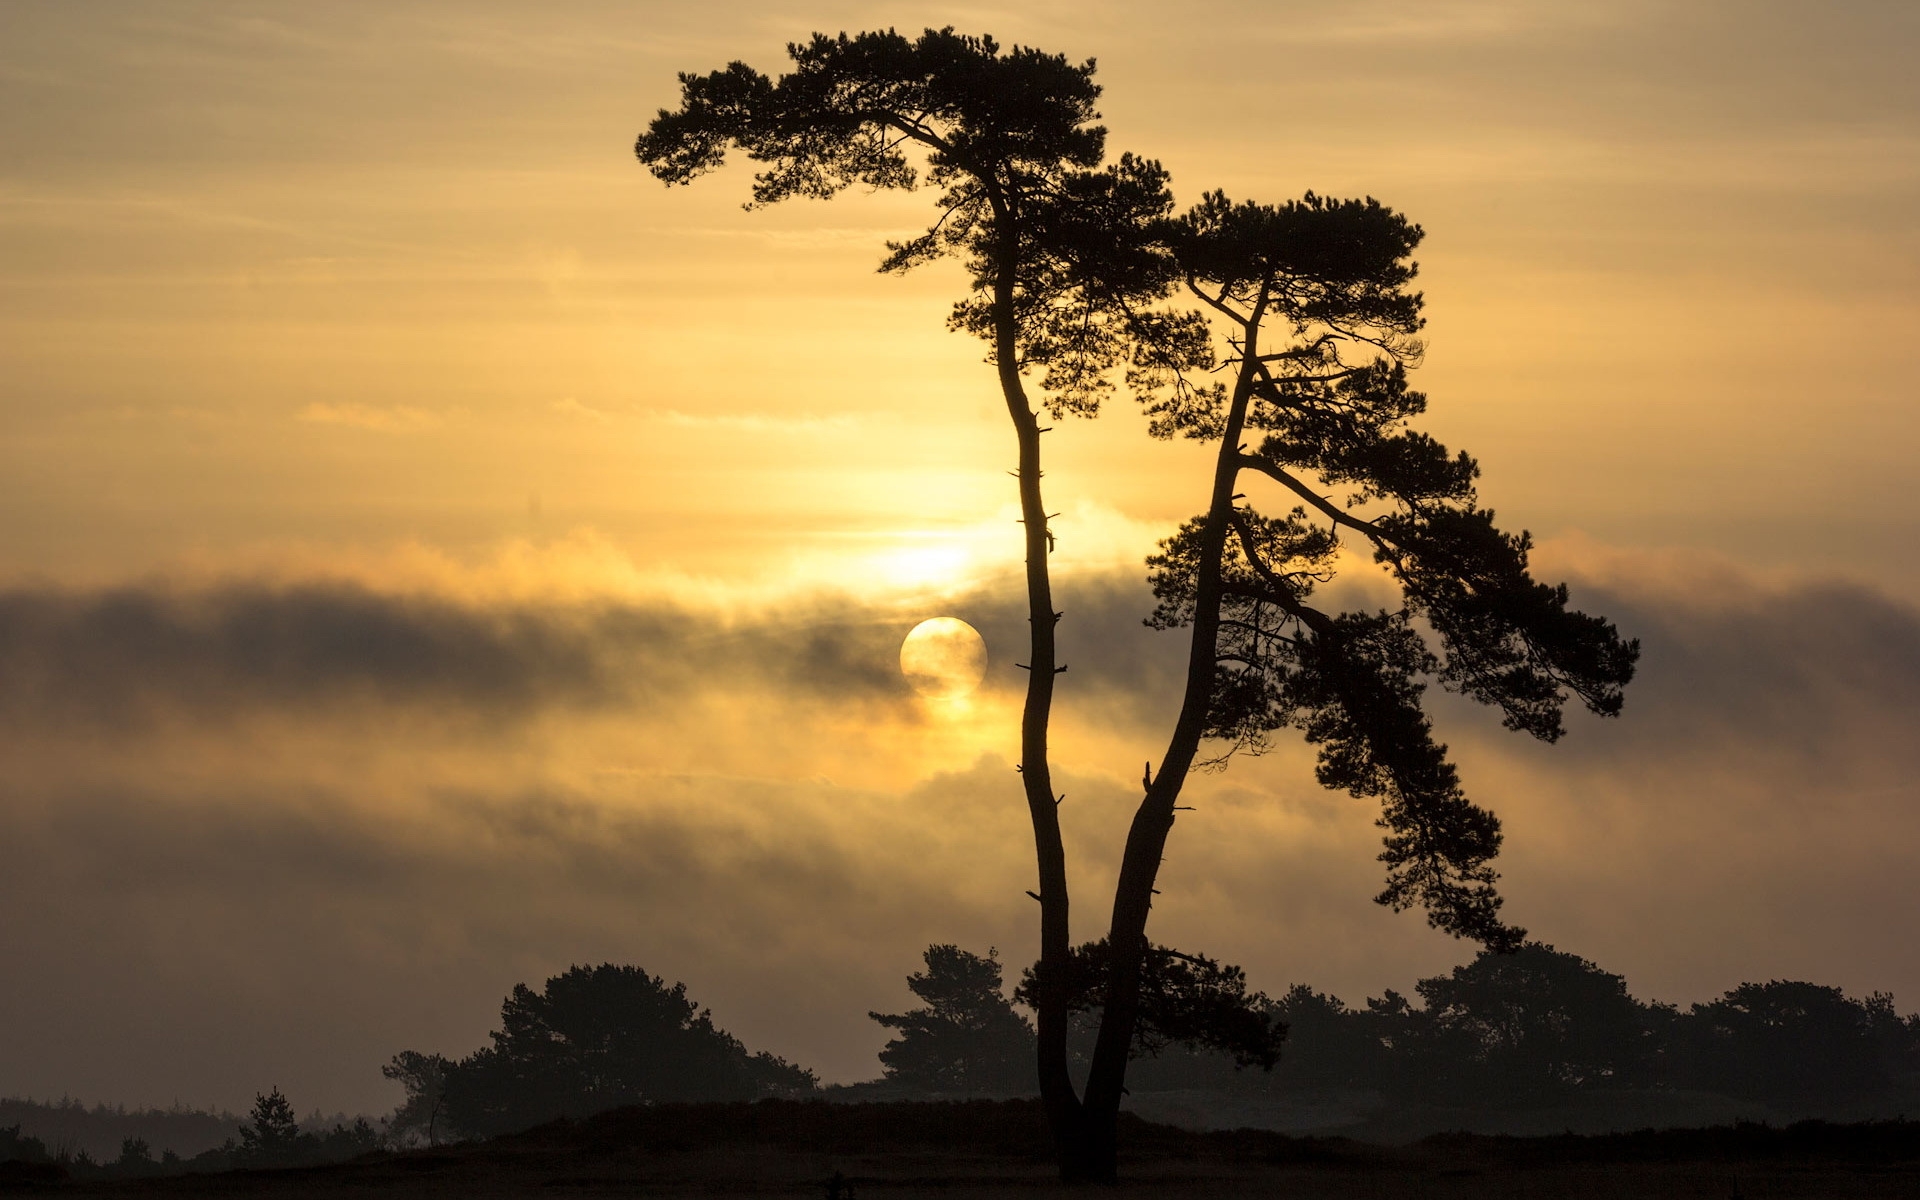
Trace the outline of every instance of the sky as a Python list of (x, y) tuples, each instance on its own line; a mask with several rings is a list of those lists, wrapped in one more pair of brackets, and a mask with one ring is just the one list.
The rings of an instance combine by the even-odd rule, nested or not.
[[(841, 1082), (869, 1077), (923, 947), (952, 941), (1021, 966), (1035, 954), (1031, 848), (1013, 762), (1022, 628), (1010, 430), (981, 347), (944, 327), (965, 280), (953, 265), (879, 276), (882, 242), (925, 225), (927, 195), (857, 193), (748, 212), (745, 166), (669, 190), (632, 160), (633, 136), (678, 94), (674, 72), (783, 65), (785, 44), (812, 32), (949, 25), (1098, 62), (1109, 145), (1162, 160), (1183, 205), (1218, 187), (1236, 198), (1372, 195), (1422, 223), (1430, 432), (1480, 458), (1484, 500), (1538, 540), (1537, 568), (1644, 645), (1620, 720), (1575, 719), (1560, 745), (1526, 744), (1480, 708), (1436, 694), (1435, 717), (1474, 798), (1503, 816), (1506, 912), (1540, 938), (1625, 975), (1636, 996), (1686, 1005), (1750, 980), (1804, 978), (1920, 1008), (1914, 858), (1920, 851), (1920, 405), (1920, 12), (1907, 4), (1440, 2), (958, 5), (717, 3), (0, 0), (0, 785), (1, 1094), (240, 1107), (273, 1085), (307, 1108), (380, 1113), (400, 1098), (377, 1068), (403, 1048), (463, 1054), (482, 1045), (508, 989), (586, 962), (631, 962), (686, 985), (725, 1029)], [(1198, 451), (1152, 441), (1124, 398), (1048, 436), (1066, 655), (1057, 737), (1079, 938), (1098, 936), (1141, 764), (1164, 745), (1179, 677), (1178, 639), (1146, 630), (1142, 555), (1205, 499)], [(1270, 994), (1302, 981), (1355, 1002), (1465, 961), (1472, 949), (1381, 908), (1372, 811), (1313, 785), (1310, 752), (1289, 741), (1196, 782), (1171, 846), (1153, 933), (1238, 963)], [(964, 703), (921, 699), (899, 675), (899, 638), (931, 616), (961, 616), (986, 636), (987, 682)]]

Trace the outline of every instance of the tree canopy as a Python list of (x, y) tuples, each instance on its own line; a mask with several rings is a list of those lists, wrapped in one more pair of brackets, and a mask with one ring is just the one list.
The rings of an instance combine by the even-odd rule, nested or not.
[(1002, 967), (993, 954), (981, 957), (947, 943), (929, 946), (924, 954), (925, 970), (909, 975), (907, 985), (924, 1005), (902, 1014), (868, 1013), (872, 1020), (899, 1033), (879, 1054), (887, 1079), (927, 1092), (958, 1093), (1028, 1094), (1033, 1088), (1034, 1031), (1028, 1021), (1017, 1012), (1002, 992)]
[(490, 1035), (492, 1045), (444, 1068), (444, 1114), (452, 1126), (467, 1135), (489, 1135), (524, 1128), (563, 1116), (578, 1117), (622, 1105), (673, 1100), (740, 1100), (813, 1089), (813, 1074), (767, 1053), (751, 1054), (687, 996), (684, 983), (671, 984), (636, 967), (605, 964), (595, 967), (576, 966), (548, 980), (540, 992), (518, 984), (502, 1004), (501, 1028)]
[[(791, 71), (774, 80), (738, 61), (707, 75), (681, 74), (681, 107), (660, 112), (636, 142), (636, 154), (666, 184), (688, 183), (738, 150), (758, 164), (752, 204), (833, 196), (848, 188), (939, 188), (936, 219), (922, 235), (890, 245), (882, 271), (955, 256), (972, 279), (949, 324), (985, 339), (1018, 440), (1030, 631), (1019, 767), (1036, 840), (1042, 953), (1022, 991), (1036, 1011), (1039, 1083), (1067, 1177), (1111, 1179), (1125, 1067), (1143, 1036), (1222, 1037), (1270, 1065), (1278, 1028), (1249, 1015), (1228, 967), (1154, 947), (1145, 932), (1167, 836), (1203, 742), (1257, 753), (1279, 727), (1296, 726), (1318, 748), (1321, 783), (1381, 801), (1387, 905), (1424, 908), (1436, 928), (1510, 950), (1525, 933), (1502, 922), (1491, 862), (1501, 843), (1498, 820), (1468, 799), (1420, 701), (1428, 678), (1501, 709), (1508, 727), (1553, 741), (1569, 692), (1600, 715), (1616, 714), (1638, 650), (1603, 620), (1568, 609), (1568, 591), (1530, 578), (1528, 535), (1503, 533), (1475, 498), (1476, 463), (1407, 426), (1426, 402), (1406, 381), (1420, 354), (1421, 296), (1409, 290), (1421, 229), (1372, 199), (1235, 204), (1216, 191), (1178, 220), (1160, 164), (1128, 154), (1105, 166), (1093, 65), (944, 29), (911, 40), (890, 29), (790, 44)], [(1188, 677), (1180, 717), (1129, 831), (1107, 937), (1076, 952), (1070, 939), (1067, 871), (1048, 753), (1058, 622), (1047, 563), (1055, 541), (1041, 492), (1039, 415), (1025, 389), (1035, 371), (1048, 413), (1094, 415), (1120, 375), (1147, 406), (1153, 434), (1214, 442), (1218, 459), (1206, 511), (1167, 540), (1151, 563), (1157, 627), (1191, 626)], [(1323, 612), (1312, 597), (1343, 565), (1343, 538), (1355, 540), (1400, 585), (1401, 605), (1376, 611)], [(1067, 1074), (1067, 1029), (1080, 979), (1102, 980), (1101, 1026), (1083, 1098)], [(1276, 517), (1239, 503), (1238, 479), (1248, 470), (1281, 486), (1293, 508)], [(1203, 305), (1193, 312), (1158, 307), (1178, 283)], [(1206, 1003), (1152, 1015), (1148, 995)]]
[(794, 69), (774, 80), (739, 61), (704, 76), (683, 72), (681, 108), (661, 111), (636, 142), (636, 154), (664, 183), (683, 184), (718, 167), (735, 147), (759, 165), (752, 193), (756, 207), (796, 197), (827, 199), (847, 188), (938, 189), (936, 221), (921, 235), (889, 246), (881, 271), (901, 271), (943, 257), (959, 258), (972, 276), (974, 295), (956, 303), (951, 324), (994, 345), (994, 361), (1020, 373), (1037, 369), (1052, 414), (1092, 414), (1112, 385), (1106, 374), (1129, 352), (1127, 312), (1165, 293), (1174, 280), (1152, 224), (1173, 211), (1166, 173), (1157, 163), (1127, 155), (1104, 167), (1106, 130), (1096, 124), (1094, 66), (1019, 46), (1005, 51), (993, 38), (959, 35), (947, 27), (912, 40), (892, 30), (814, 37), (788, 47)]
[(1082, 1109), (1067, 1068), (1070, 938), (1068, 876), (1047, 744), (1058, 663), (1049, 559), (1056, 543), (1042, 492), (1040, 415), (1027, 392), (1027, 377), (1038, 371), (1044, 409), (1055, 417), (1094, 414), (1113, 385), (1108, 376), (1134, 352), (1134, 312), (1164, 295), (1175, 279), (1159, 229), (1173, 203), (1160, 165), (1126, 154), (1104, 168), (1105, 130), (1096, 125), (1094, 65), (944, 29), (909, 39), (891, 30), (813, 39), (788, 46), (793, 69), (775, 81), (739, 62), (707, 75), (681, 74), (681, 108), (661, 111), (636, 142), (636, 154), (664, 183), (683, 183), (720, 165), (732, 148), (764, 166), (753, 182), (755, 205), (798, 196), (824, 198), (857, 184), (873, 188), (913, 188), (925, 181), (939, 190), (936, 219), (922, 235), (890, 246), (881, 270), (903, 270), (939, 257), (958, 257), (971, 276), (970, 294), (956, 303), (949, 325), (984, 339), (1016, 435), (1029, 623), (1019, 771), (1034, 833), (1041, 912), (1041, 955), (1035, 995), (1038, 1081), (1067, 1175), (1105, 1174), (1102, 1166), (1083, 1167)]
[[(1476, 461), (1409, 426), (1427, 404), (1407, 379), (1421, 355), (1422, 296), (1409, 290), (1422, 229), (1376, 201), (1306, 197), (1277, 206), (1233, 201), (1216, 191), (1181, 219), (1172, 240), (1188, 289), (1224, 329), (1225, 351), (1187, 326), (1133, 369), (1158, 436), (1211, 441), (1219, 457), (1209, 510), (1185, 524), (1149, 562), (1159, 628), (1195, 627), (1188, 708), (1168, 754), (1176, 788), (1201, 739), (1214, 739), (1226, 753), (1264, 750), (1273, 731), (1291, 725), (1317, 746), (1320, 783), (1381, 801), (1388, 884), (1378, 899), (1396, 908), (1423, 906), (1438, 928), (1500, 947), (1516, 947), (1525, 933), (1500, 922), (1491, 861), (1501, 844), (1497, 818), (1468, 799), (1420, 701), (1426, 678), (1501, 710), (1506, 727), (1552, 742), (1564, 732), (1560, 713), (1570, 694), (1600, 716), (1617, 715), (1639, 651), (1605, 620), (1570, 609), (1567, 587), (1536, 582), (1529, 573), (1530, 536), (1502, 532), (1476, 497)], [(1350, 546), (1384, 567), (1401, 591), (1398, 608), (1325, 612), (1313, 597), (1351, 563)], [(1238, 486), (1247, 473), (1277, 485), (1289, 508), (1273, 517), (1242, 501)], [(1233, 383), (1195, 381), (1230, 372)]]

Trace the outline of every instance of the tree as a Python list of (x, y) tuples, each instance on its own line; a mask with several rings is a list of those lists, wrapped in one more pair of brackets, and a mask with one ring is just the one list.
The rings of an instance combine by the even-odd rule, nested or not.
[(994, 953), (981, 957), (950, 944), (930, 945), (924, 953), (925, 970), (908, 976), (908, 987), (925, 1005), (902, 1014), (868, 1013), (873, 1020), (900, 1033), (879, 1053), (888, 1079), (929, 1092), (1032, 1094), (1035, 1032), (1029, 1022), (1016, 1012), (1002, 992), (1002, 969)]
[(667, 184), (682, 184), (719, 166), (734, 147), (767, 168), (754, 179), (754, 205), (796, 197), (827, 198), (848, 187), (913, 188), (921, 181), (908, 149), (924, 160), (927, 182), (939, 189), (939, 216), (923, 235), (891, 246), (881, 270), (898, 272), (943, 256), (958, 257), (972, 277), (973, 295), (956, 305), (949, 325), (984, 339), (1016, 435), (1030, 630), (1019, 767), (1035, 839), (1041, 914), (1041, 954), (1034, 995), (1038, 1081), (1065, 1175), (1087, 1175), (1081, 1106), (1066, 1068), (1071, 944), (1067, 869), (1049, 766), (1047, 736), (1058, 664), (1048, 556), (1055, 544), (1041, 490), (1041, 414), (1028, 395), (1026, 379), (1037, 371), (1047, 416), (1093, 415), (1112, 386), (1107, 375), (1132, 352), (1133, 312), (1169, 290), (1171, 263), (1153, 231), (1172, 203), (1160, 165), (1126, 155), (1102, 169), (1105, 130), (1096, 125), (1094, 67), (1019, 46), (1004, 54), (992, 39), (960, 36), (948, 28), (911, 40), (892, 31), (814, 38), (788, 48), (795, 68), (775, 81), (739, 61), (705, 76), (681, 74), (681, 108), (662, 111), (635, 143), (637, 156)]
[(52, 1161), (41, 1139), (20, 1134), (21, 1125), (17, 1124), (0, 1128), (0, 1162), (46, 1163)]
[(1317, 991), (1305, 984), (1295, 984), (1274, 1004), (1275, 1012), (1288, 1028), (1287, 1054), (1282, 1067), (1281, 1081), (1311, 1087), (1379, 1087), (1387, 1071), (1387, 1055), (1390, 1049), (1380, 1035), (1378, 1018), (1371, 1011), (1353, 1011), (1338, 997)]
[[(1244, 971), (1239, 967), (1162, 946), (1151, 946), (1142, 962), (1139, 981), (1134, 990), (1139, 1000), (1128, 1059), (1156, 1057), (1176, 1043), (1194, 1052), (1224, 1055), (1238, 1067), (1258, 1066), (1268, 1072), (1277, 1064), (1288, 1029), (1268, 996), (1248, 991)], [(1069, 1013), (1094, 1015), (1094, 1029), (1103, 1029), (1115, 957), (1105, 939), (1076, 948), (1068, 964)], [(1024, 975), (1015, 998), (1030, 1005), (1038, 987), (1038, 964)]]
[[(1498, 820), (1468, 801), (1419, 703), (1425, 675), (1503, 709), (1510, 726), (1552, 740), (1567, 690), (1601, 714), (1616, 712), (1637, 651), (1604, 621), (1566, 610), (1566, 591), (1535, 584), (1527, 573), (1527, 537), (1502, 534), (1473, 499), (1474, 462), (1403, 426), (1425, 404), (1404, 373), (1419, 358), (1420, 296), (1405, 291), (1420, 230), (1373, 201), (1234, 206), (1217, 193), (1177, 224), (1160, 165), (1128, 155), (1101, 169), (1104, 131), (1095, 125), (1093, 66), (944, 30), (911, 41), (888, 30), (789, 46), (795, 69), (775, 81), (740, 62), (706, 76), (681, 75), (682, 107), (661, 112), (635, 144), (638, 155), (665, 183), (684, 183), (719, 166), (734, 147), (767, 168), (755, 178), (754, 203), (833, 195), (850, 185), (911, 189), (920, 179), (905, 150), (922, 153), (941, 213), (924, 235), (892, 246), (883, 271), (957, 255), (972, 275), (975, 296), (956, 305), (951, 325), (986, 339), (1018, 441), (1031, 639), (1020, 765), (1038, 858), (1042, 951), (1027, 992), (1036, 1014), (1039, 1086), (1066, 1178), (1112, 1179), (1126, 1063), (1138, 1050), (1151, 962), (1171, 962), (1145, 936), (1154, 882), (1184, 783), (1205, 740), (1256, 753), (1278, 727), (1296, 725), (1319, 747), (1321, 782), (1384, 801), (1388, 905), (1425, 907), (1436, 927), (1510, 949), (1523, 934), (1500, 923), (1490, 861), (1499, 846)], [(1218, 459), (1208, 511), (1167, 541), (1153, 565), (1159, 627), (1192, 626), (1183, 711), (1130, 828), (1107, 939), (1076, 952), (1069, 939), (1067, 873), (1046, 748), (1057, 662), (1048, 557), (1053, 541), (1040, 489), (1040, 422), (1023, 380), (1036, 369), (1049, 415), (1094, 414), (1122, 364), (1129, 387), (1146, 398), (1156, 434), (1218, 441)], [(1327, 614), (1307, 603), (1315, 583), (1330, 580), (1342, 533), (1358, 535), (1403, 588), (1398, 612)], [(1074, 982), (1098, 959), (1102, 1020), (1084, 1096), (1076, 1094), (1066, 1066)], [(1280, 519), (1237, 507), (1237, 479), (1251, 468), (1307, 502)], [(1177, 277), (1207, 306), (1207, 314), (1152, 311)], [(1227, 328), (1234, 350), (1216, 362), (1209, 319)], [(1259, 346), (1269, 319), (1293, 338), (1279, 351)], [(1192, 382), (1215, 367), (1231, 371), (1232, 385)], [(1266, 431), (1259, 453), (1247, 455), (1240, 439), (1250, 430)], [(1321, 495), (1320, 485), (1357, 488), (1344, 504)], [(1415, 619), (1437, 633), (1444, 655), (1428, 650)]]
[(1852, 1000), (1839, 988), (1798, 981), (1774, 981), (1765, 984), (1745, 982), (1710, 1004), (1696, 1004), (1682, 1025), (1684, 1069), (1695, 1085), (1804, 1112), (1868, 1098), (1887, 1089), (1890, 1083), (1887, 1058), (1876, 1027), (1894, 1023), (1891, 997), (1875, 996), (1867, 1002)]
[(439, 1141), (441, 1111), (444, 1103), (447, 1072), (453, 1064), (442, 1055), (403, 1051), (380, 1069), (384, 1078), (400, 1082), (405, 1090), (405, 1097), (387, 1121), (388, 1134), (396, 1145), (406, 1145), (417, 1137), (433, 1147)]
[(1580, 957), (1530, 941), (1509, 954), (1486, 951), (1448, 974), (1422, 980), (1415, 986), (1426, 1007), (1413, 1016), (1406, 1049), (1422, 1089), (1451, 1096), (1474, 1095), (1502, 1103), (1547, 1100), (1569, 1090), (1641, 1085), (1648, 1081), (1656, 1051), (1654, 1012), (1628, 994), (1624, 979)]
[(256, 1102), (250, 1113), (251, 1125), (239, 1128), (240, 1141), (236, 1156), (244, 1163), (255, 1166), (278, 1166), (291, 1164), (298, 1158), (301, 1147), (301, 1136), (291, 1104), (275, 1086), (268, 1094), (256, 1095)]
[[(1160, 437), (1186, 436), (1215, 444), (1216, 461), (1207, 510), (1165, 541), (1149, 563), (1158, 604), (1149, 625), (1191, 628), (1182, 708), (1157, 774), (1149, 773), (1126, 843), (1107, 943), (1113, 948), (1106, 1007), (1085, 1096), (1095, 1130), (1112, 1130), (1137, 1021), (1154, 884), (1184, 785), (1206, 740), (1221, 747), (1214, 764), (1239, 751), (1262, 752), (1274, 731), (1292, 725), (1317, 747), (1320, 783), (1381, 801), (1388, 885), (1376, 899), (1398, 910), (1422, 905), (1434, 927), (1510, 951), (1525, 934), (1500, 922), (1491, 861), (1501, 843), (1497, 818), (1469, 801), (1420, 704), (1426, 678), (1501, 709), (1506, 727), (1555, 741), (1569, 692), (1600, 716), (1617, 714), (1639, 650), (1602, 619), (1567, 609), (1568, 589), (1535, 583), (1528, 571), (1529, 536), (1503, 534), (1475, 498), (1476, 463), (1406, 424), (1425, 409), (1425, 397), (1407, 387), (1407, 368), (1418, 363), (1421, 296), (1406, 290), (1416, 271), (1409, 258), (1423, 231), (1377, 201), (1331, 201), (1312, 195), (1285, 205), (1234, 204), (1216, 191), (1185, 216), (1169, 234), (1187, 287), (1208, 313), (1166, 314), (1128, 371)], [(1343, 537), (1354, 537), (1400, 587), (1397, 610), (1327, 613), (1310, 602), (1316, 588), (1335, 578)], [(1240, 479), (1250, 472), (1281, 488), (1295, 507), (1272, 518), (1241, 502)], [(1207, 321), (1224, 326), (1228, 352), (1217, 356)], [(1440, 651), (1430, 648), (1416, 621), (1436, 634)], [(1224, 372), (1233, 383), (1194, 381)], [(1277, 325), (1278, 345), (1261, 340)]]
[(126, 1175), (150, 1174), (157, 1166), (148, 1143), (144, 1138), (127, 1137), (122, 1139), (120, 1154), (110, 1165), (116, 1173)]
[(814, 1074), (765, 1052), (750, 1055), (738, 1040), (714, 1025), (711, 1014), (687, 997), (684, 983), (668, 984), (636, 967), (604, 964), (593, 968), (577, 966), (547, 981), (541, 993), (518, 984), (502, 1005), (502, 1028), (490, 1035), (493, 1045), (444, 1068), (442, 1112), (450, 1125), (467, 1135), (485, 1136), (522, 1129), (561, 1117), (578, 1117), (622, 1105), (668, 1101), (739, 1100), (812, 1091)]

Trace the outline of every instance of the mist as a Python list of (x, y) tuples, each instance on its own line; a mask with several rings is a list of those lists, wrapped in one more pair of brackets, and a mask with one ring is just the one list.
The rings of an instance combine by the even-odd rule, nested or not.
[[(756, 609), (614, 595), (546, 599), (284, 577), (86, 587), (16, 586), (0, 592), (1, 840), (11, 848), (0, 951), (28, 985), (0, 997), (11, 1038), (0, 1067), (17, 1093), (238, 1108), (270, 1085), (326, 1110), (381, 1112), (397, 1100), (377, 1067), (401, 1048), (464, 1054), (482, 1044), (507, 990), (579, 963), (630, 962), (687, 985), (735, 1035), (843, 1082), (873, 1077), (884, 1033), (863, 1014), (900, 1007), (904, 977), (932, 941), (994, 948), (1015, 965), (1034, 957), (1030, 836), (1012, 767), (1020, 596), (1003, 586), (939, 597), (820, 595)], [(1503, 732), (1492, 712), (1449, 698), (1436, 711), (1471, 794), (1506, 821), (1505, 911), (1536, 936), (1621, 970), (1651, 999), (1701, 1001), (1747, 979), (1794, 978), (1920, 996), (1920, 963), (1907, 948), (1919, 754), (1902, 735), (1920, 715), (1920, 611), (1869, 589), (1577, 547), (1562, 554), (1581, 603), (1643, 640), (1643, 672), (1619, 721), (1581, 720), (1552, 748)], [(1272, 753), (1197, 779), (1168, 854), (1154, 936), (1241, 963), (1273, 995), (1299, 981), (1355, 999), (1465, 962), (1472, 949), (1368, 903), (1379, 884), (1370, 806), (1314, 785), (1308, 748), (1283, 738)], [(1149, 599), (1136, 574), (1085, 573), (1063, 581), (1063, 705), (1056, 734), (1079, 937), (1096, 937), (1143, 761), (1155, 756), (1176, 700), (1180, 639), (1141, 627)], [(988, 638), (988, 683), (959, 706), (920, 700), (898, 675), (899, 638), (924, 615), (961, 615)]]

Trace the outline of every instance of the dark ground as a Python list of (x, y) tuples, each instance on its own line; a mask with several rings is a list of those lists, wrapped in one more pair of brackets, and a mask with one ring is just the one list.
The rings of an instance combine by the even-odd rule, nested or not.
[(837, 1173), (860, 1200), (1034, 1196), (1373, 1198), (1634, 1197), (1663, 1198), (1920, 1197), (1920, 1122), (1896, 1121), (1854, 1125), (1801, 1124), (1784, 1129), (1753, 1125), (1631, 1134), (1524, 1138), (1445, 1134), (1400, 1147), (1259, 1132), (1193, 1133), (1126, 1118), (1121, 1184), (1114, 1188), (1064, 1188), (1054, 1180), (1037, 1103), (977, 1101), (951, 1104), (774, 1102), (625, 1109), (483, 1143), (370, 1157), (326, 1167), (113, 1181), (35, 1182), (0, 1171), (0, 1191), (46, 1196), (330, 1198), (455, 1197), (465, 1200), (515, 1196), (826, 1197)]

